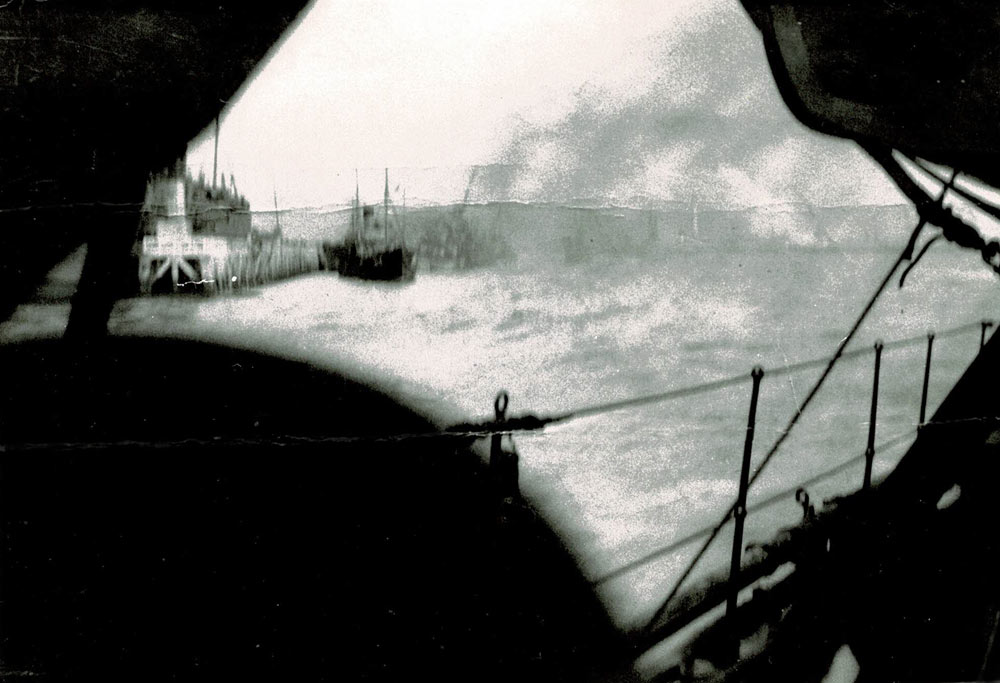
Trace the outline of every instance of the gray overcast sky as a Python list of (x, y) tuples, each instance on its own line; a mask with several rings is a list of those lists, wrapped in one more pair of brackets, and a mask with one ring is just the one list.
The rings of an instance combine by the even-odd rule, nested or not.
[[(388, 167), (395, 201), (406, 191), (408, 204), (460, 201), (469, 183), (473, 200), (567, 201), (581, 199), (638, 206), (697, 197), (706, 204), (741, 206), (803, 201), (821, 205), (896, 203), (903, 201), (887, 178), (852, 144), (806, 130), (787, 112), (773, 84), (756, 31), (735, 0), (319, 0), (224, 113), (219, 146), (220, 171), (233, 174), (255, 209), (271, 209), (274, 190), (282, 207), (346, 203), (354, 192), (354, 168), (360, 168), (362, 199), (381, 200), (383, 167)], [(191, 143), (189, 167), (212, 174), (211, 131)]]

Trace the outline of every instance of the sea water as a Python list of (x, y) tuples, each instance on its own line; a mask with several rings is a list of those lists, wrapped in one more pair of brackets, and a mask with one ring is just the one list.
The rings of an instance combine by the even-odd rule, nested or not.
[[(894, 260), (892, 249), (850, 250), (828, 247), (668, 250), (654, 255), (606, 256), (568, 265), (560, 257), (521, 259), (516, 265), (461, 272), (419, 273), (412, 283), (371, 283), (319, 272), (227, 297), (153, 297), (119, 302), (111, 324), (112, 333), (188, 336), (260, 349), (343, 371), (380, 388), (440, 423), (491, 418), (496, 392), (509, 391), (509, 412), (548, 415), (743, 374), (747, 381), (730, 388), (638, 408), (618, 410), (515, 436), (523, 491), (564, 540), (584, 575), (594, 580), (720, 520), (736, 496), (750, 397), (750, 368), (759, 363), (764, 369), (754, 446), (754, 466), (779, 436), (822, 369), (769, 378), (766, 369), (831, 355)], [(1000, 316), (997, 278), (973, 253), (950, 245), (933, 248), (899, 289), (895, 278), (849, 348), (859, 348)], [(867, 438), (874, 356), (843, 360), (750, 492), (750, 505), (863, 453)], [(901, 435), (900, 443), (876, 453), (875, 476), (888, 472), (911, 443), (918, 416), (926, 344), (921, 340), (907, 348), (885, 350), (882, 360), (876, 443)], [(700, 540), (594, 586), (617, 624), (627, 628), (642, 624), (662, 601), (697, 548)], [(935, 340), (928, 409), (931, 413), (979, 350), (979, 328)], [(780, 503), (749, 515), (746, 541), (764, 541), (802, 516), (790, 492)], [(25, 306), (0, 331), (5, 339), (59, 332), (59, 307)], [(864, 461), (858, 460), (836, 476), (807, 488), (813, 502), (860, 487)], [(732, 528), (726, 527), (695, 573), (727, 567)]]

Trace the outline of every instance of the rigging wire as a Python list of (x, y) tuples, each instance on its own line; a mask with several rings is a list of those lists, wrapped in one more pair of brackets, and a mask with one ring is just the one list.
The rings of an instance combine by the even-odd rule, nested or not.
[[(1000, 220), (1000, 208), (977, 196), (970, 191), (965, 189), (961, 185), (957, 185), (951, 189), (955, 194), (965, 200), (973, 204), (976, 208), (995, 219)], [(947, 183), (947, 176), (943, 173), (935, 169), (929, 164), (922, 160), (903, 155), (907, 160), (940, 183)]]
[(907, 276), (919, 262), (927, 252), (932, 245), (944, 235), (938, 234), (931, 238), (916, 255), (901, 275), (899, 282), (899, 288), (903, 287)]
[[(996, 240), (986, 240), (980, 232), (957, 216), (951, 208), (944, 207), (942, 202), (933, 200), (893, 155), (892, 151), (882, 147), (863, 145), (864, 150), (886, 171), (897, 186), (915, 206), (922, 221), (931, 223), (941, 228), (944, 237), (957, 245), (979, 251), (982, 258), (996, 273), (1000, 274), (1000, 243)], [(952, 169), (952, 181), (946, 183), (941, 179), (935, 177), (932, 171), (923, 170), (942, 183), (942, 196), (948, 189), (963, 197), (967, 194), (954, 187), (954, 182), (958, 169)], [(916, 167), (923, 169), (920, 164), (902, 155)], [(915, 235), (909, 246), (911, 255), (915, 244)], [(983, 210), (990, 214), (989, 209), (979, 206)]]
[[(710, 534), (714, 527), (710, 526), (698, 530), (665, 546), (656, 549), (628, 563), (606, 573), (590, 581), (591, 585), (597, 586), (635, 570), (663, 556), (668, 555), (693, 542)], [(757, 512), (785, 500), (799, 489), (813, 485), (836, 475), (863, 461), (866, 455), (862, 453), (837, 465), (755, 503), (747, 507), (747, 513)], [(876, 450), (883, 451), (904, 442), (917, 434), (918, 430), (914, 428), (882, 442), (876, 446)]]
[[(846, 347), (853, 338), (902, 263), (907, 260), (911, 260), (915, 243), (927, 220), (921, 211), (921, 216), (906, 245), (868, 301), (850, 330), (840, 343), (836, 351), (782, 432), (748, 479), (748, 489), (758, 479), (793, 429), (803, 413), (817, 394), (844, 353)], [(682, 586), (733, 513), (738, 503), (734, 502), (715, 526), (677, 581), (665, 600), (661, 604), (645, 627), (647, 632), (655, 627)], [(935, 206), (940, 207), (957, 174), (955, 169), (950, 180), (942, 189)]]
[[(196, 437), (159, 441), (123, 440), (112, 442), (29, 442), (3, 445), (20, 450), (55, 449), (100, 449), (118, 446), (167, 448), (203, 445), (274, 445), (283, 446), (293, 443), (307, 444), (313, 443), (396, 442), (416, 440), (451, 439), (473, 440), (500, 434), (539, 433), (548, 425), (568, 422), (575, 419), (599, 415), (631, 407), (657, 403), (739, 385), (748, 380), (748, 375), (739, 375), (681, 388), (619, 401), (597, 404), (550, 416), (539, 417), (531, 414), (525, 414), (509, 418), (503, 422), (492, 421), (457, 424), (438, 431), (341, 435), (265, 434), (252, 438), (230, 436), (201, 439)], [(826, 357), (789, 364), (767, 370), (769, 377), (785, 376), (826, 365), (831, 359)], [(980, 329), (985, 321), (956, 326), (934, 334), (937, 340)], [(902, 348), (927, 341), (926, 334), (898, 339), (884, 343), (883, 349)], [(874, 353), (872, 348), (865, 347), (843, 352), (841, 359), (853, 359)]]
[[(445, 429), (448, 433), (466, 436), (490, 436), (496, 433), (520, 433), (538, 431), (550, 425), (565, 423), (573, 420), (600, 415), (628, 408), (639, 407), (710, 392), (741, 385), (749, 381), (749, 375), (741, 374), (699, 384), (636, 397), (586, 406), (565, 412), (539, 416), (529, 413), (508, 418), (506, 422), (500, 423), (492, 421), (476, 423), (461, 423)], [(828, 365), (834, 357), (823, 357), (766, 369), (767, 377), (780, 377)], [(960, 325), (935, 334), (936, 339), (954, 336), (976, 329), (980, 329), (981, 322)], [(901, 348), (926, 341), (926, 334), (884, 343), (883, 349)], [(841, 352), (840, 359), (845, 360), (866, 356), (874, 352), (872, 348), (866, 347)]]

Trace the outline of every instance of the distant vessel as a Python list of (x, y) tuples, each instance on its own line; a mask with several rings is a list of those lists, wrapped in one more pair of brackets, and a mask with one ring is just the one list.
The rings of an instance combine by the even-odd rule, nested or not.
[(178, 161), (172, 171), (167, 170), (149, 178), (140, 224), (141, 239), (136, 245), (135, 253), (138, 258), (140, 291), (147, 293), (177, 291), (184, 285), (188, 291), (201, 291), (206, 283), (214, 282), (213, 274), (218, 264), (234, 256), (248, 254), (252, 243), (252, 230), (249, 203), (236, 189), (234, 179), (230, 176), (230, 185), (208, 184), (203, 176), (192, 178), (185, 169), (182, 161)]
[(390, 238), (390, 225), (388, 172), (386, 168), (382, 221), (380, 226), (373, 206), (361, 206), (358, 187), (352, 211), (350, 233), (342, 245), (329, 245), (325, 247), (328, 265), (331, 269), (335, 268), (341, 276), (384, 281), (409, 281), (415, 277), (415, 254), (405, 245), (405, 238), (397, 222), (394, 235)]

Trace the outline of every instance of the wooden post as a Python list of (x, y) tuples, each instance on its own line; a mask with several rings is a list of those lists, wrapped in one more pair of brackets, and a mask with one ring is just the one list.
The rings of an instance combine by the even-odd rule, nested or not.
[(177, 255), (169, 255), (170, 265), (170, 271), (172, 283), (172, 290), (177, 293), (179, 280), (179, 265)]

